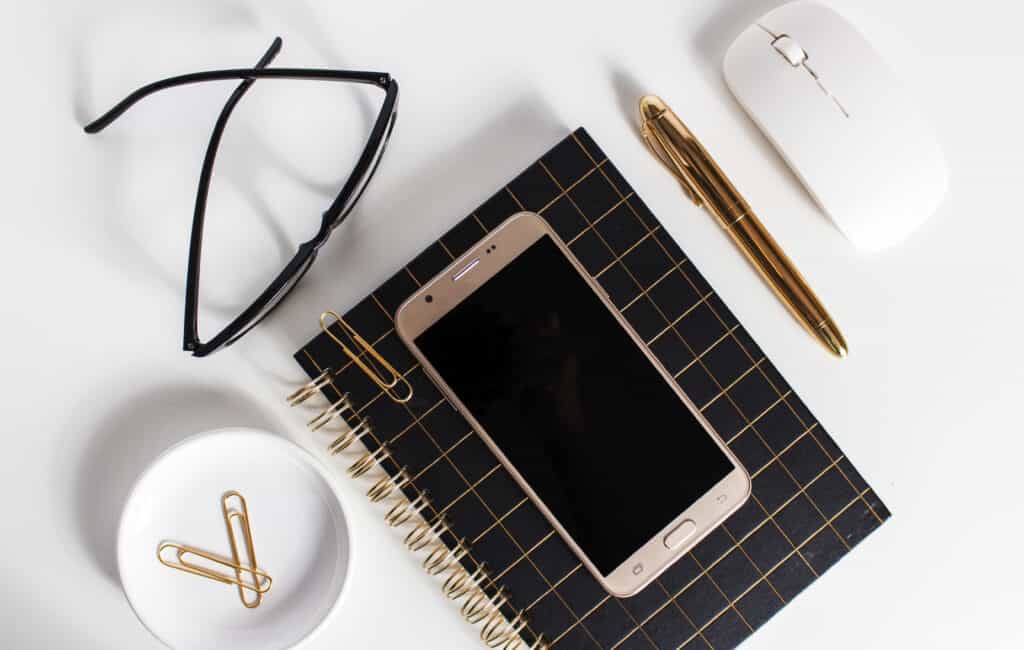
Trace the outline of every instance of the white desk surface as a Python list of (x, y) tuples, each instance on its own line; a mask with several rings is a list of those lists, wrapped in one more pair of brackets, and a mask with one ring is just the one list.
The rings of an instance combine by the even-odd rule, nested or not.
[[(320, 449), (282, 398), (300, 375), (289, 355), (316, 330), (316, 316), (323, 307), (347, 308), (566, 133), (584, 124), (669, 229), (894, 512), (896, 516), (746, 642), (748, 648), (1020, 648), (1024, 519), (1018, 489), (1024, 441), (1019, 415), (1024, 373), (1018, 337), (1023, 330), (1020, 193), (1024, 180), (1020, 74), (1024, 59), (1020, 5), (990, 0), (969, 3), (834, 1), (885, 54), (937, 125), (952, 169), (952, 188), (939, 213), (907, 244), (878, 256), (859, 255), (827, 222), (728, 93), (719, 73), (724, 48), (743, 27), (777, 3), (772, 0), (730, 0), (714, 3), (413, 2), (363, 3), (97, 1), (86, 4), (50, 1), (4, 4), (1, 173), (3, 182), (0, 330), (5, 345), (0, 400), (5, 421), (0, 464), (0, 645), (12, 648), (158, 648), (136, 619), (119, 588), (112, 544), (122, 501), (133, 478), (157, 452), (189, 432), (232, 424), (258, 424)], [(85, 136), (80, 125), (140, 84), (177, 72), (252, 65), (276, 33), (286, 38), (278, 64), (386, 70), (402, 82), (400, 121), (381, 169), (347, 226), (338, 231), (295, 296), (242, 343), (209, 359), (192, 359), (180, 350), (184, 276), (191, 209), (202, 151), (227, 87), (177, 91), (146, 102), (101, 136)], [(702, 138), (830, 306), (852, 345), (847, 361), (833, 361), (795, 325), (708, 216), (686, 202), (674, 181), (653, 161), (635, 134), (634, 101), (644, 90), (662, 94)], [(480, 648), (480, 640), (381, 522), (381, 514), (348, 479), (338, 479), (359, 547), (346, 604), (309, 648)], [(236, 269), (283, 257), (290, 244), (261, 255), (259, 234), (276, 224), (285, 240), (313, 229), (343, 166), (331, 163), (335, 140), (315, 134), (332, 105), (310, 101), (297, 107), (315, 116), (294, 129), (243, 127), (233, 141), (243, 154), (224, 157), (223, 183), (233, 186), (216, 223), (236, 227)], [(362, 138), (366, 113), (342, 124)], [(288, 102), (290, 89), (260, 97)]]

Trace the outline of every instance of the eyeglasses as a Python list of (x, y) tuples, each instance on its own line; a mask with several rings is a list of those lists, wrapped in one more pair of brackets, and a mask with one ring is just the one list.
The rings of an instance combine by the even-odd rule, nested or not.
[[(332, 70), (328, 69), (266, 68), (283, 47), (279, 36), (253, 68), (215, 70), (170, 77), (139, 88), (93, 122), (85, 126), (86, 133), (97, 133), (105, 128), (139, 101), (162, 90), (197, 83), (238, 79), (242, 80), (229, 97), (218, 117), (205, 153), (199, 181), (193, 216), (187, 272), (183, 349), (200, 358), (235, 342), (270, 314), (296, 286), (311, 266), (321, 248), (332, 233), (347, 217), (374, 175), (394, 126), (397, 114), (398, 84), (388, 73)], [(227, 324), (217, 335), (205, 342), (201, 341), (198, 332), (199, 280), (206, 206), (216, 155), (226, 124), (237, 104), (257, 79), (281, 79), (343, 82), (373, 85), (384, 91), (385, 97), (365, 145), (352, 171), (334, 200), (322, 215), (321, 225), (315, 236), (303, 243), (285, 267), (243, 312)]]

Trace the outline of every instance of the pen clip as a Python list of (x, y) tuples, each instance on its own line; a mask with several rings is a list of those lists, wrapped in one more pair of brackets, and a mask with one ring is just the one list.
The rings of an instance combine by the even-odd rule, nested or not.
[(703, 201), (697, 192), (689, 178), (678, 169), (677, 164), (669, 153), (670, 149), (657, 129), (652, 129), (645, 119), (641, 127), (641, 134), (646, 145), (655, 157), (679, 182), (684, 192), (693, 203), (699, 207), (703, 205)]

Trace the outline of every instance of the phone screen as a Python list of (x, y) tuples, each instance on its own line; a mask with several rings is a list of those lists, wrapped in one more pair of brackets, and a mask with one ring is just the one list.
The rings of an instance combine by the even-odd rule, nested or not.
[(734, 466), (552, 240), (545, 235), (415, 339), (420, 350), (601, 573), (606, 576), (728, 474)]

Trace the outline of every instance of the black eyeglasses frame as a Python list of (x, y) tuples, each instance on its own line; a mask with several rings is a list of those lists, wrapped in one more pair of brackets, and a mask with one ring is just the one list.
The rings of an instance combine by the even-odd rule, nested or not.
[[(323, 69), (287, 68), (266, 68), (281, 50), (283, 40), (278, 36), (253, 68), (229, 69), (198, 72), (166, 78), (140, 87), (84, 128), (86, 133), (96, 133), (104, 129), (139, 101), (162, 90), (198, 83), (238, 79), (242, 82), (235, 88), (218, 116), (204, 156), (193, 216), (186, 284), (183, 349), (200, 358), (235, 342), (272, 312), (301, 280), (332, 233), (347, 217), (374, 175), (394, 127), (397, 116), (398, 84), (388, 73)], [(216, 154), (228, 120), (239, 101), (257, 79), (312, 80), (369, 84), (385, 90), (385, 97), (360, 156), (337, 196), (323, 213), (319, 230), (313, 237), (299, 246), (297, 252), (285, 267), (244, 311), (207, 342), (200, 341), (198, 326), (200, 266), (206, 207)]]

